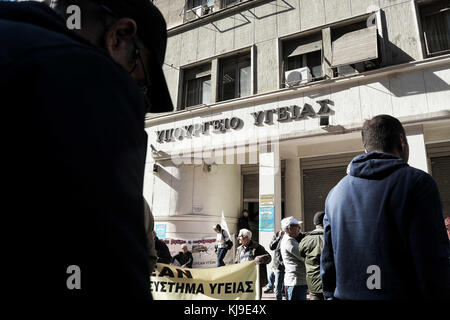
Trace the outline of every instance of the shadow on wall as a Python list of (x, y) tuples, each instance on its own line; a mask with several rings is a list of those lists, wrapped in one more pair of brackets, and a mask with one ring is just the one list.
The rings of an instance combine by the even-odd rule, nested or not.
[[(386, 55), (383, 59), (383, 64), (386, 66), (405, 63), (409, 62), (414, 61), (414, 58), (393, 43), (389, 37), (387, 30), (383, 27), (383, 34), (382, 36), (384, 40), (385, 51)], [(386, 27), (387, 23), (385, 12), (381, 9), (381, 25)], [(398, 38), (402, 36), (400, 35), (393, 40), (399, 40)]]
[(216, 32), (224, 33), (229, 31), (234, 30), (251, 23), (251, 22), (246, 15), (247, 11), (253, 18), (259, 20), (272, 16), (284, 13), (296, 9), (291, 5), (283, 0), (282, 1), (283, 4), (273, 3), (269, 4), (276, 7), (276, 12), (260, 16), (257, 15), (249, 9), (243, 12), (237, 13), (239, 14), (234, 13), (230, 13), (229, 15), (223, 17), (221, 20), (222, 21), (227, 18), (235, 19), (235, 25), (232, 27), (224, 29), (220, 28), (216, 23), (211, 23), (214, 27)]
[[(282, 0), (282, 3), (285, 5), (281, 5), (277, 3), (271, 3), (269, 4), (276, 7), (276, 12), (268, 14), (262, 16), (258, 16), (251, 12), (250, 13), (255, 19), (259, 20), (272, 16), (290, 11), (296, 8), (293, 7), (293, 6), (286, 2), (287, 1)], [(277, 11), (281, 8), (283, 8), (279, 11)]]
[[(418, 95), (433, 92), (442, 92), (450, 89), (450, 85), (430, 71), (426, 78), (427, 83), (425, 83), (425, 78), (424, 74), (425, 70), (415, 71), (415, 77), (413, 74), (414, 72), (408, 74), (413, 78), (405, 78), (405, 80), (399, 80), (399, 77), (406, 75), (404, 74), (388, 76), (388, 86), (383, 82), (379, 82), (396, 97), (400, 97), (414, 95)], [(386, 28), (384, 28), (382, 36), (384, 40), (383, 42), (385, 54), (382, 58), (384, 66), (389, 66), (411, 62), (416, 60), (390, 40)], [(381, 9), (381, 15), (382, 25), (387, 26), (385, 12)], [(402, 35), (399, 35), (395, 40)], [(415, 38), (414, 41), (418, 41)]]

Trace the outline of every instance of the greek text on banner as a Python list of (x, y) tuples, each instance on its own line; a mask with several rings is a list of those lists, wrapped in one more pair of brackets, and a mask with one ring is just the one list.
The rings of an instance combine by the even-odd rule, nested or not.
[(158, 263), (154, 272), (151, 276), (150, 286), (153, 298), (156, 300), (214, 300), (258, 300), (260, 291), (259, 284), (259, 267), (252, 261), (224, 266), (218, 268), (196, 269), (183, 268), (165, 264)]

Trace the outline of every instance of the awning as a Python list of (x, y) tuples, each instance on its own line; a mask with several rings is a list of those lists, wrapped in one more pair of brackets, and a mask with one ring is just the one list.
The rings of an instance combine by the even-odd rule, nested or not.
[(285, 43), (283, 56), (287, 58), (304, 54), (317, 51), (322, 50), (322, 43), (321, 34), (318, 34), (311, 37), (301, 38), (289, 41)]
[(310, 43), (302, 44), (300, 44), (292, 48), (290, 53), (286, 57), (291, 57), (301, 55), (308, 53), (317, 51), (322, 50), (322, 40), (318, 40), (320, 41), (315, 41)]
[(336, 40), (332, 44), (333, 57), (332, 60), (332, 67), (336, 67), (376, 59), (378, 58), (377, 31), (377, 27), (371, 27), (347, 33)]

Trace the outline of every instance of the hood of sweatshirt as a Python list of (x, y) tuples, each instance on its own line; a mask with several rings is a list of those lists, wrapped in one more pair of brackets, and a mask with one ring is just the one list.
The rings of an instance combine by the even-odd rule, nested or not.
[(347, 174), (356, 177), (367, 179), (377, 179), (375, 180), (383, 179), (391, 174), (395, 171), (399, 169), (408, 165), (404, 160), (394, 155), (386, 153), (372, 152), (356, 156), (350, 163), (347, 168)]

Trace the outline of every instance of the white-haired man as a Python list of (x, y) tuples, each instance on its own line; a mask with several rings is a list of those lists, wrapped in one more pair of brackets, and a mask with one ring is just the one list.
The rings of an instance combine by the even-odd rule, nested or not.
[(183, 250), (173, 257), (174, 262), (176, 259), (182, 268), (192, 268), (193, 261), (193, 257), (191, 252), (188, 250), (188, 246), (185, 244), (183, 244), (181, 248)]
[(300, 233), (300, 225), (302, 222), (297, 220), (292, 216), (282, 220), (281, 223), (282, 230), (286, 232), (283, 238), (282, 237), (280, 248), (285, 270), (284, 284), (287, 292), (287, 300), (306, 300), (307, 285), (306, 280), (305, 260), (301, 255), (299, 249), (299, 244), (297, 239)]
[(252, 240), (252, 232), (247, 229), (240, 229), (238, 236), (239, 242), (241, 245), (237, 248), (237, 252), (236, 256), (235, 263), (239, 263), (249, 261), (253, 261), (257, 264), (259, 264), (260, 272), (260, 290), (259, 295), (261, 298), (262, 289), (268, 282), (266, 265), (270, 263), (272, 259), (271, 256), (262, 245)]

